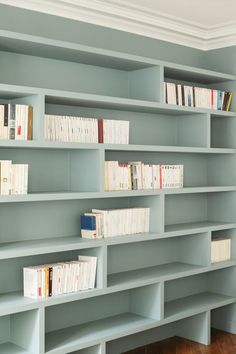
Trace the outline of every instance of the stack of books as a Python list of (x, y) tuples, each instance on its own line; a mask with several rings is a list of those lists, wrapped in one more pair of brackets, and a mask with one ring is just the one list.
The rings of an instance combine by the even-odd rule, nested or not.
[(129, 121), (119, 120), (115, 120), (99, 119), (98, 122), (99, 139), (99, 143), (110, 144), (129, 144)]
[(219, 237), (214, 239), (211, 242), (211, 261), (212, 263), (226, 261), (231, 259), (231, 238)]
[(92, 209), (92, 212), (83, 214), (81, 217), (81, 236), (84, 238), (90, 238), (94, 239), (118, 236), (123, 235), (135, 234), (142, 233), (149, 233), (149, 228), (150, 208), (125, 208), (127, 209), (122, 209), (102, 210)]
[(150, 189), (171, 188), (183, 188), (183, 165), (167, 165), (145, 164), (139, 161), (135, 162), (123, 163), (118, 162), (120, 161), (105, 161), (105, 191), (128, 190)]
[(45, 140), (52, 141), (70, 142), (85, 143), (95, 143), (118, 144), (129, 144), (129, 121), (100, 119), (93, 118), (79, 117), (66, 116), (48, 115), (46, 113), (44, 121), (44, 134)]
[(196, 87), (166, 82), (164, 82), (164, 102), (168, 104), (172, 104), (182, 106), (187, 106), (194, 107), (211, 109), (218, 110), (229, 111), (232, 99), (233, 93), (231, 92), (212, 89), (200, 87)]
[(27, 194), (28, 190), (28, 164), (12, 164), (12, 160), (0, 160), (0, 195), (12, 195)]
[(28, 105), (16, 104), (0, 104), (0, 139), (21, 140), (32, 140), (33, 136), (33, 107)]
[(79, 117), (65, 116), (49, 115), (45, 115), (44, 122), (45, 136), (45, 140), (54, 141), (68, 142), (89, 143), (98, 143), (98, 126), (97, 119), (91, 118)]
[(27, 297), (37, 299), (50, 297), (94, 288), (95, 284), (97, 261), (97, 257), (85, 256), (78, 256), (78, 260), (51, 264), (42, 265), (27, 267), (23, 268), (24, 292), (24, 296)]

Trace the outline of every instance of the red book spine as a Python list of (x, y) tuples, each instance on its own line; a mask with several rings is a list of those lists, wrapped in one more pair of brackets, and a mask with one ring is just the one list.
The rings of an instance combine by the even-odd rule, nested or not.
[(101, 119), (98, 119), (98, 141), (99, 143), (103, 143), (104, 142), (103, 135), (103, 119), (99, 118)]

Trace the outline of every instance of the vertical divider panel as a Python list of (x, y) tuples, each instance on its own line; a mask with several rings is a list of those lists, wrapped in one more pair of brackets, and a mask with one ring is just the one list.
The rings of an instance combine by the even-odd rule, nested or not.
[(36, 112), (37, 118), (37, 124), (35, 128), (37, 131), (38, 129), (38, 140), (44, 141), (44, 125), (45, 107), (45, 96), (43, 95), (39, 95), (38, 102), (39, 100), (38, 107), (38, 108)]
[(102, 145), (100, 145), (99, 156), (99, 187), (99, 191), (102, 192), (105, 190), (105, 184), (104, 186), (105, 180), (105, 151), (102, 147)]
[(141, 316), (151, 318), (158, 321), (161, 319), (161, 288), (160, 283), (154, 283), (156, 284), (149, 285), (134, 289), (131, 290), (130, 303), (130, 308), (132, 313), (135, 313)]
[(41, 325), (44, 318), (41, 318), (43, 310), (35, 310), (19, 313), (12, 315), (11, 326), (11, 341), (14, 343), (27, 350), (28, 352), (36, 354), (43, 354), (43, 348), (41, 340), (42, 340), (41, 336), (44, 335)]
[(160, 196), (160, 233), (164, 233), (165, 229), (165, 196), (166, 195), (162, 194)]
[(160, 283), (160, 320), (164, 319), (164, 311), (165, 297), (164, 290), (165, 292), (164, 281), (163, 281), (161, 282)]
[(206, 116), (206, 147), (209, 148), (211, 147), (211, 116), (212, 115), (208, 114)]
[(165, 103), (164, 100), (164, 80), (165, 82), (164, 75), (164, 67), (165, 66), (161, 65), (159, 67), (159, 73), (160, 71), (159, 78), (159, 90), (160, 94), (159, 95), (159, 99), (160, 103)]
[(39, 309), (39, 354), (44, 354), (45, 350), (45, 308), (43, 307)]
[(97, 286), (102, 288), (106, 288), (107, 286), (107, 272), (108, 274), (107, 265), (107, 258), (108, 248), (105, 244), (101, 249), (101, 260), (100, 258), (101, 266), (101, 271), (99, 276), (97, 279)]
[(205, 249), (205, 251), (208, 255), (208, 265), (211, 265), (211, 247), (212, 233), (213, 232), (209, 231), (207, 233), (207, 249)]
[(100, 349), (99, 354), (106, 354), (106, 343), (104, 342), (102, 342), (100, 346)]
[(181, 322), (181, 326), (177, 326), (177, 336), (183, 337), (183, 338), (197, 342), (205, 345), (209, 345), (210, 343), (210, 311), (209, 311), (202, 313), (183, 320)]

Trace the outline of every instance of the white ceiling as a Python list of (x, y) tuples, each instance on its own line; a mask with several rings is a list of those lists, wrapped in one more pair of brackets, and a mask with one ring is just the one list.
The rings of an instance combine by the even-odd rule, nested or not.
[(236, 45), (236, 0), (19, 0), (0, 0), (0, 3), (43, 12), (73, 19), (83, 21), (155, 38), (204, 50)]
[[(198, 24), (207, 28), (211, 26), (218, 26), (223, 24), (232, 22), (236, 23), (236, 0), (129, 0), (125, 3), (128, 3), (134, 6), (143, 7), (152, 11), (164, 13), (175, 18), (177, 17), (181, 19), (189, 22)], [(113, 3), (121, 3), (117, 0)]]

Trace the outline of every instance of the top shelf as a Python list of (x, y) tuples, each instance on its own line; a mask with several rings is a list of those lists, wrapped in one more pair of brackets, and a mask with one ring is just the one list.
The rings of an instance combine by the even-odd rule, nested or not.
[(9, 31), (4, 30), (0, 30), (0, 50), (9, 52), (42, 57), (92, 65), (128, 71), (131, 71), (156, 66), (163, 66), (167, 76), (176, 78), (178, 76), (197, 81), (200, 83), (209, 83), (235, 80), (236, 76), (225, 73), (221, 73), (209, 70), (181, 65), (138, 56), (99, 48), (82, 45), (71, 42), (58, 40)]
[(235, 80), (235, 76), (233, 75), (218, 72), (202, 69), (191, 67), (175, 64), (167, 64), (165, 65), (164, 66), (164, 77), (171, 79), (178, 80), (194, 82), (196, 82), (200, 84), (209, 84), (217, 82), (223, 82), (228, 81)]

